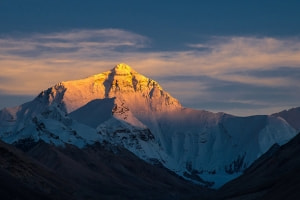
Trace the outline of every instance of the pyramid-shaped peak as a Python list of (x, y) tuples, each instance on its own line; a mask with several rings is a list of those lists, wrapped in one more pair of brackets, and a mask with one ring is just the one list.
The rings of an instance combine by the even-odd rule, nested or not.
[(132, 72), (135, 72), (130, 66), (124, 63), (119, 63), (121, 64), (116, 65), (113, 69), (112, 71), (116, 73), (114, 74), (120, 74), (124, 75), (129, 74)]
[(120, 63), (110, 70), (105, 72), (82, 79), (62, 82), (44, 91), (41, 95), (49, 99), (49, 102), (60, 103), (65, 107), (67, 113), (70, 113), (96, 99), (115, 98), (126, 101), (131, 110), (142, 109), (141, 107), (149, 107), (147, 108), (153, 111), (160, 110), (171, 110), (177, 108), (181, 108), (181, 106), (177, 99), (171, 97), (171, 95), (164, 91), (162, 87), (155, 81), (133, 70), (128, 64)]

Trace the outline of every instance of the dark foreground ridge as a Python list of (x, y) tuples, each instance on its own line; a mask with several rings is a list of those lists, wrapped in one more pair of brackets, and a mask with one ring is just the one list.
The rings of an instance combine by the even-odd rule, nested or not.
[(198, 196), (205, 197), (211, 193), (211, 190), (200, 187), (180, 178), (175, 174), (160, 166), (151, 165), (143, 161), (127, 150), (119, 147), (99, 145), (99, 143), (80, 149), (72, 145), (67, 145), (64, 147), (57, 147), (41, 141), (36, 143), (24, 144), (18, 144), (18, 147), (23, 149), (27, 152), (22, 152), (13, 146), (0, 142), (0, 149), (1, 154), (0, 165), (0, 171), (1, 177), (0, 186), (0, 194), (2, 199), (110, 199), (188, 199)]

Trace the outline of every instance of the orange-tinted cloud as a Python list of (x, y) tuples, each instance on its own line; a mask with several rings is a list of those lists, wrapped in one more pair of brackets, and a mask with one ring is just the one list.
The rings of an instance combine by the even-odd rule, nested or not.
[[(187, 76), (205, 76), (215, 81), (197, 83), (193, 81), (186, 81), (178, 83), (166, 82), (162, 85), (165, 89), (178, 95), (178, 99), (185, 99), (187, 95), (201, 100), (200, 96), (215, 98), (207, 88), (205, 84), (215, 84), (228, 82), (238, 85), (248, 85), (252, 87), (262, 87), (266, 88), (285, 87), (293, 88), (300, 84), (297, 79), (286, 76), (258, 76), (251, 71), (258, 73), (262, 70), (271, 71), (285, 66), (296, 70), (300, 69), (300, 40), (293, 38), (278, 39), (274, 38), (238, 37), (216, 37), (203, 44), (188, 44), (189, 50), (177, 51), (152, 51), (143, 49), (151, 46), (151, 40), (147, 37), (123, 30), (115, 29), (105, 29), (101, 30), (77, 30), (66, 32), (43, 34), (33, 34), (29, 36), (20, 37), (0, 38), (0, 65), (1, 71), (0, 80), (3, 79), (0, 85), (0, 92), (8, 94), (26, 94), (34, 95), (58, 82), (62, 81), (82, 78), (108, 70), (121, 61), (130, 65), (137, 71), (149, 77)], [(228, 100), (243, 102), (254, 102), (241, 97), (236, 97)], [(189, 88), (183, 92), (184, 88)], [(231, 93), (235, 91), (225, 91)]]

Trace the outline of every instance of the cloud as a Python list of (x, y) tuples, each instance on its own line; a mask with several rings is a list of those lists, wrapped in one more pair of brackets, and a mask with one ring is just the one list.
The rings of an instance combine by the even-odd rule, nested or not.
[(44, 34), (33, 34), (32, 36), (25, 38), (4, 38), (0, 39), (0, 44), (1, 46), (0, 51), (1, 55), (11, 55), (23, 57), (54, 58), (69, 57), (76, 56), (80, 58), (89, 58), (96, 54), (94, 53), (100, 54), (107, 53), (114, 50), (115, 51), (122, 47), (131, 48), (131, 47), (138, 48), (144, 47), (150, 41), (145, 37), (137, 34), (122, 30), (114, 29), (106, 29), (102, 30), (76, 30), (67, 32)]
[[(19, 95), (34, 95), (58, 82), (62, 81), (82, 78), (108, 70), (118, 63), (123, 62), (128, 63), (137, 71), (151, 78), (158, 80), (166, 90), (179, 99), (184, 105), (189, 106), (214, 110), (218, 109), (232, 111), (240, 114), (243, 109), (252, 114), (249, 109), (256, 112), (262, 110), (270, 112), (285, 106), (294, 106), (300, 98), (300, 94), (292, 94), (292, 91), (300, 91), (300, 82), (298, 78), (300, 71), (300, 40), (296, 38), (283, 38), (279, 39), (266, 37), (262, 38), (250, 37), (213, 37), (203, 43), (188, 44), (189, 50), (175, 51), (163, 51), (151, 50), (151, 39), (129, 31), (117, 29), (102, 29), (100, 30), (77, 30), (45, 34), (37, 33), (21, 37), (0, 37), (0, 65), (1, 69), (0, 90), (2, 94)], [(286, 98), (279, 98), (281, 94)]]

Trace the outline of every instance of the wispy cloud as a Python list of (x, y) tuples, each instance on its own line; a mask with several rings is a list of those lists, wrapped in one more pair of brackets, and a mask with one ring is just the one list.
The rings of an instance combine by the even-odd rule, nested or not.
[(3, 55), (11, 55), (25, 57), (30, 57), (57, 58), (79, 56), (82, 58), (87, 58), (92, 57), (96, 53), (100, 54), (105, 53), (122, 48), (140, 48), (144, 47), (149, 43), (149, 39), (143, 36), (123, 30), (115, 29), (105, 29), (103, 30), (77, 30), (66, 32), (43, 34), (34, 34), (29, 37), (23, 38), (1, 38), (0, 43), (1, 47), (0, 52)]
[[(282, 106), (291, 106), (300, 99), (300, 95), (291, 95), (291, 91), (300, 91), (300, 82), (295, 76), (300, 70), (300, 40), (296, 38), (283, 38), (285, 39), (246, 37), (214, 37), (204, 43), (188, 44), (189, 50), (171, 52), (165, 51), (151, 51), (151, 40), (144, 36), (128, 31), (116, 29), (104, 29), (100, 30), (77, 30), (65, 32), (42, 34), (33, 34), (25, 37), (0, 37), (0, 66), (1, 70), (0, 83), (0, 92), (7, 94), (21, 94), (32, 95), (60, 81), (76, 79), (84, 77), (107, 70), (120, 62), (126, 62), (138, 71), (150, 77), (158, 78), (162, 83), (163, 87), (189, 106), (209, 108), (203, 102), (211, 102), (217, 98), (232, 111), (234, 103), (239, 106), (239, 110), (244, 105), (246, 109), (255, 105), (260, 109), (264, 105), (274, 110), (271, 105), (278, 106), (277, 102), (273, 99), (261, 98), (257, 94), (257, 88), (262, 88), (265, 92), (277, 90), (288, 98), (296, 98), (296, 100), (282, 101)], [(243, 96), (245, 88), (251, 95)], [(214, 93), (215, 88), (226, 88)], [(175, 83), (172, 78), (177, 77)], [(252, 103), (259, 100), (259, 104)], [(228, 85), (236, 90), (230, 89)], [(227, 99), (221, 98), (225, 95)]]

